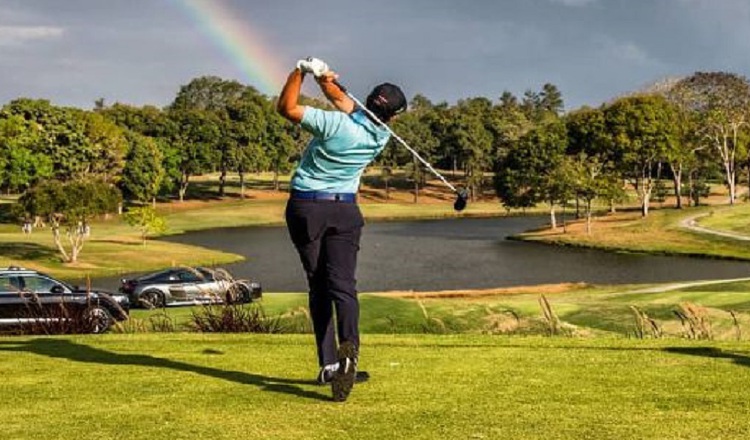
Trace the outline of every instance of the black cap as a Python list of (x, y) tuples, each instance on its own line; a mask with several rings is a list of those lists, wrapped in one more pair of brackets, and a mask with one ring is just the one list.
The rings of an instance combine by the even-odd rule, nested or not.
[(396, 115), (406, 110), (407, 106), (407, 100), (401, 89), (397, 86), (389, 83), (384, 83), (375, 87), (367, 98), (366, 103), (366, 107), (376, 115), (380, 119), (384, 122), (386, 122)]

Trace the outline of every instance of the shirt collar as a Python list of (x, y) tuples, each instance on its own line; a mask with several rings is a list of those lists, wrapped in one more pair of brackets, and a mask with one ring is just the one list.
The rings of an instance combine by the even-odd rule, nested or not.
[(380, 126), (369, 118), (364, 110), (358, 108), (351, 114), (351, 118), (357, 123), (364, 126), (369, 131), (380, 136), (389, 135), (388, 130), (384, 127)]

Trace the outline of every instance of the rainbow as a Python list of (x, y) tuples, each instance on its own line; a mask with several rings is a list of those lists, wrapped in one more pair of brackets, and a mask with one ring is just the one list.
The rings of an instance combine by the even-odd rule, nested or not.
[(272, 95), (278, 94), (287, 74), (286, 69), (274, 58), (273, 53), (260, 34), (252, 29), (247, 22), (238, 17), (238, 14), (229, 7), (224, 0), (173, 0), (198, 26), (201, 30), (232, 62), (241, 72), (245, 81), (257, 88), (260, 92)]

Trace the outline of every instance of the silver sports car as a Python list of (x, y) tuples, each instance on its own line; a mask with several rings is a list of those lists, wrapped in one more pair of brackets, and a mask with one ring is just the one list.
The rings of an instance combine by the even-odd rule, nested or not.
[(130, 279), (123, 279), (119, 290), (129, 296), (132, 305), (136, 305), (147, 308), (157, 308), (169, 306), (191, 305), (228, 302), (235, 303), (248, 303), (261, 298), (262, 290), (260, 283), (245, 279), (234, 279), (226, 270), (201, 267), (176, 267)]

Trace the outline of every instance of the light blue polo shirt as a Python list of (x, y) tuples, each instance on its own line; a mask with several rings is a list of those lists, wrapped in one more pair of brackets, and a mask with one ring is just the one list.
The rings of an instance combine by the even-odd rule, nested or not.
[(361, 109), (349, 114), (338, 111), (327, 111), (305, 106), (301, 127), (313, 134), (313, 138), (309, 143), (302, 155), (300, 163), (291, 180), (292, 189), (303, 191), (315, 191), (345, 193), (357, 193), (363, 169), (384, 149), (390, 136), (389, 132), (371, 121)]

